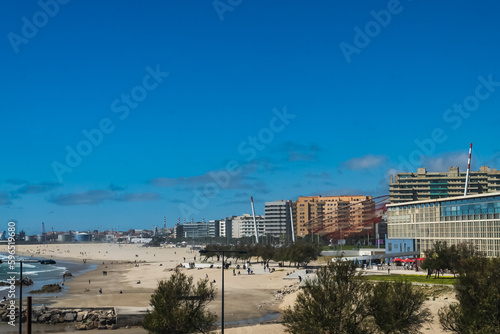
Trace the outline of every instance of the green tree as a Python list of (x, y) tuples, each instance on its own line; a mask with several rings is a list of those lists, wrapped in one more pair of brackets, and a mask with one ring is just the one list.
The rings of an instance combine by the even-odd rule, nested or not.
[(409, 282), (405, 280), (397, 280), (393, 282), (381, 282), (374, 285), (373, 290), (368, 303), (369, 312), (373, 317), (375, 324), (381, 332), (386, 334), (405, 333), (420, 333), (420, 329), (424, 323), (431, 321), (432, 317), (428, 308), (422, 308), (427, 296), (422, 290), (415, 287)]
[(462, 243), (455, 245), (448, 246), (446, 242), (440, 241), (434, 243), (433, 247), (425, 252), (426, 258), (422, 265), (422, 269), (429, 269), (435, 271), (435, 276), (439, 277), (439, 269), (448, 269), (455, 275), (459, 271), (463, 261), (477, 255), (480, 255), (472, 244), (468, 243)]
[(297, 265), (301, 263), (306, 264), (317, 259), (321, 252), (321, 247), (313, 244), (306, 243), (302, 241), (285, 247), (281, 247), (276, 250), (274, 254), (273, 259), (278, 262), (283, 262), (288, 261), (290, 264), (293, 263)]
[(153, 236), (151, 241), (147, 244), (150, 246), (152, 246), (157, 247), (161, 245), (161, 243), (165, 242), (166, 238), (165, 237), (157, 236)]
[(426, 258), (422, 265), (422, 269), (429, 269), (435, 272), (435, 278), (439, 276), (439, 269), (449, 269), (449, 262), (450, 250), (446, 242), (438, 241), (434, 243), (433, 247), (425, 252)]
[(457, 273), (461, 270), (463, 264), (469, 259), (476, 256), (482, 256), (475, 248), (473, 244), (469, 243), (459, 243), (461, 244), (451, 246), (450, 249), (447, 262), (449, 268), (453, 273), (455, 278)]
[(443, 308), (439, 311), (439, 317), (442, 328), (456, 333), (465, 334), (480, 333), (484, 334), (489, 333), (500, 333), (500, 258), (495, 258), (491, 259), (479, 255), (475, 255), (471, 257), (462, 260), (458, 270), (458, 276), (455, 286), (456, 294), (458, 302)]
[(151, 333), (158, 334), (170, 333), (174, 334), (191, 333), (207, 333), (215, 329), (215, 323), (217, 316), (205, 309), (207, 303), (213, 300), (215, 296), (215, 289), (212, 284), (205, 280), (200, 280), (195, 286), (193, 283), (193, 276), (188, 277), (177, 269), (172, 276), (166, 281), (160, 281), (157, 288), (151, 297), (150, 304), (153, 311), (147, 313), (143, 322), (143, 327)]
[(257, 247), (257, 255), (264, 261), (268, 261), (272, 259), (275, 253), (275, 248), (269, 245), (259, 245), (259, 247)]
[(317, 334), (322, 333), (347, 333), (351, 334), (364, 333), (371, 333), (367, 320), (369, 315), (367, 305), (371, 285), (363, 279), (360, 273), (356, 274), (356, 266), (351, 262), (331, 262), (327, 266), (317, 269), (317, 280), (306, 280), (303, 290), (299, 293), (293, 308), (289, 307), (283, 313), (284, 324), (290, 333), (304, 334), (311, 333)]

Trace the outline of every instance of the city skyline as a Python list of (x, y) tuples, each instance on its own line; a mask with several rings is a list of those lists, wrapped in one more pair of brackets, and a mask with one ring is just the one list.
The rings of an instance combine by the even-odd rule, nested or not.
[(251, 213), (250, 196), (256, 201), (256, 214), (264, 214), (264, 202), (317, 195), (388, 195), (390, 174), (426, 167), (430, 172), (446, 171), (452, 166), (466, 169), (469, 143), (473, 142), (472, 171), (484, 165), (500, 169), (500, 148), (493, 137), (500, 122), (500, 73), (497, 66), (500, 53), (494, 42), (500, 36), (496, 16), (500, 4), (491, 0), (478, 3), (392, 1), (345, 3), (289, 1), (286, 6), (260, 1), (211, 1), (196, 3), (150, 1), (147, 6), (135, 1), (112, 3), (43, 0), (30, 3), (8, 2), (1, 4), (3, 97), (2, 129), (3, 157), (0, 184), (0, 215), (5, 227), (10, 219), (29, 234), (41, 233), (41, 222), (57, 230), (149, 228), (163, 223), (164, 215), (171, 227), (179, 217), (197, 221)]

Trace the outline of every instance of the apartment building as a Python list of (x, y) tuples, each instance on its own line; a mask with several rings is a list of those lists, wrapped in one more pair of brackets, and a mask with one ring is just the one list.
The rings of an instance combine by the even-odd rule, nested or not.
[(292, 227), (291, 229), (291, 212), (290, 208), (292, 204), (292, 200), (278, 200), (271, 202), (265, 202), (265, 227), (264, 232), (267, 236), (282, 237), (290, 236), (291, 240)]
[(375, 208), (375, 204), (371, 196), (352, 196), (343, 195), (339, 196), (309, 196), (299, 197), (294, 206), (294, 224), (297, 236), (302, 237), (310, 233), (331, 234), (340, 234), (343, 238), (355, 233), (358, 233), (367, 227), (366, 225), (374, 216)]
[[(464, 195), (466, 175), (466, 171), (460, 172), (458, 167), (450, 167), (449, 172), (427, 172), (426, 168), (418, 168), (417, 173), (399, 173), (394, 176), (390, 175), (389, 191), (391, 203), (401, 203), (413, 201), (427, 200), (443, 198), (460, 196)], [(468, 191), (468, 195), (481, 194), (491, 192), (500, 192), (500, 171), (491, 168), (487, 166), (481, 166), (478, 171), (470, 171)]]
[[(255, 232), (253, 216), (250, 214), (245, 214), (238, 216), (231, 216), (232, 226), (232, 238), (240, 238), (244, 237), (255, 236)], [(256, 215), (257, 230), (259, 237), (265, 235), (265, 218), (260, 215)]]

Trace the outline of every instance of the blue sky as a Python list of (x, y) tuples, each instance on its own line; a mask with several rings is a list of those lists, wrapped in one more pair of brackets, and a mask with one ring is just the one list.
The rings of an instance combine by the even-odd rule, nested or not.
[(3, 1), (0, 13), (1, 80), (1, 137), (0, 218), (6, 228), (8, 220), (16, 220), (19, 228), (31, 233), (41, 233), (41, 223), (58, 230), (150, 228), (162, 224), (164, 215), (170, 227), (180, 218), (206, 220), (251, 212), (249, 197), (254, 195), (257, 214), (263, 214), (265, 201), (317, 194), (388, 194), (388, 174), (424, 166), (431, 170), (447, 170), (451, 165), (466, 166), (469, 142), (473, 142), (473, 169), (483, 165), (500, 168), (498, 137), (500, 92), (498, 1), (443, 1), (436, 3), (409, 1), (289, 1), (283, 2), (226, 0), (214, 1), (93, 1), (43, 0), (39, 2)]

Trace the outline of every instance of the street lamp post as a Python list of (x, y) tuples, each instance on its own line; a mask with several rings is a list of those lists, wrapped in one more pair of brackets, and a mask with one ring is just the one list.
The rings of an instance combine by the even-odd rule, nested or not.
[(246, 251), (242, 251), (220, 250), (210, 250), (212, 251), (206, 250), (200, 250), (199, 252), (200, 254), (217, 253), (221, 253), (222, 255), (222, 267), (221, 265), (222, 271), (222, 291), (221, 296), (222, 300), (221, 307), (221, 324), (222, 334), (224, 333), (224, 269), (225, 265), (224, 258), (225, 253), (233, 253), (244, 254), (248, 253)]

